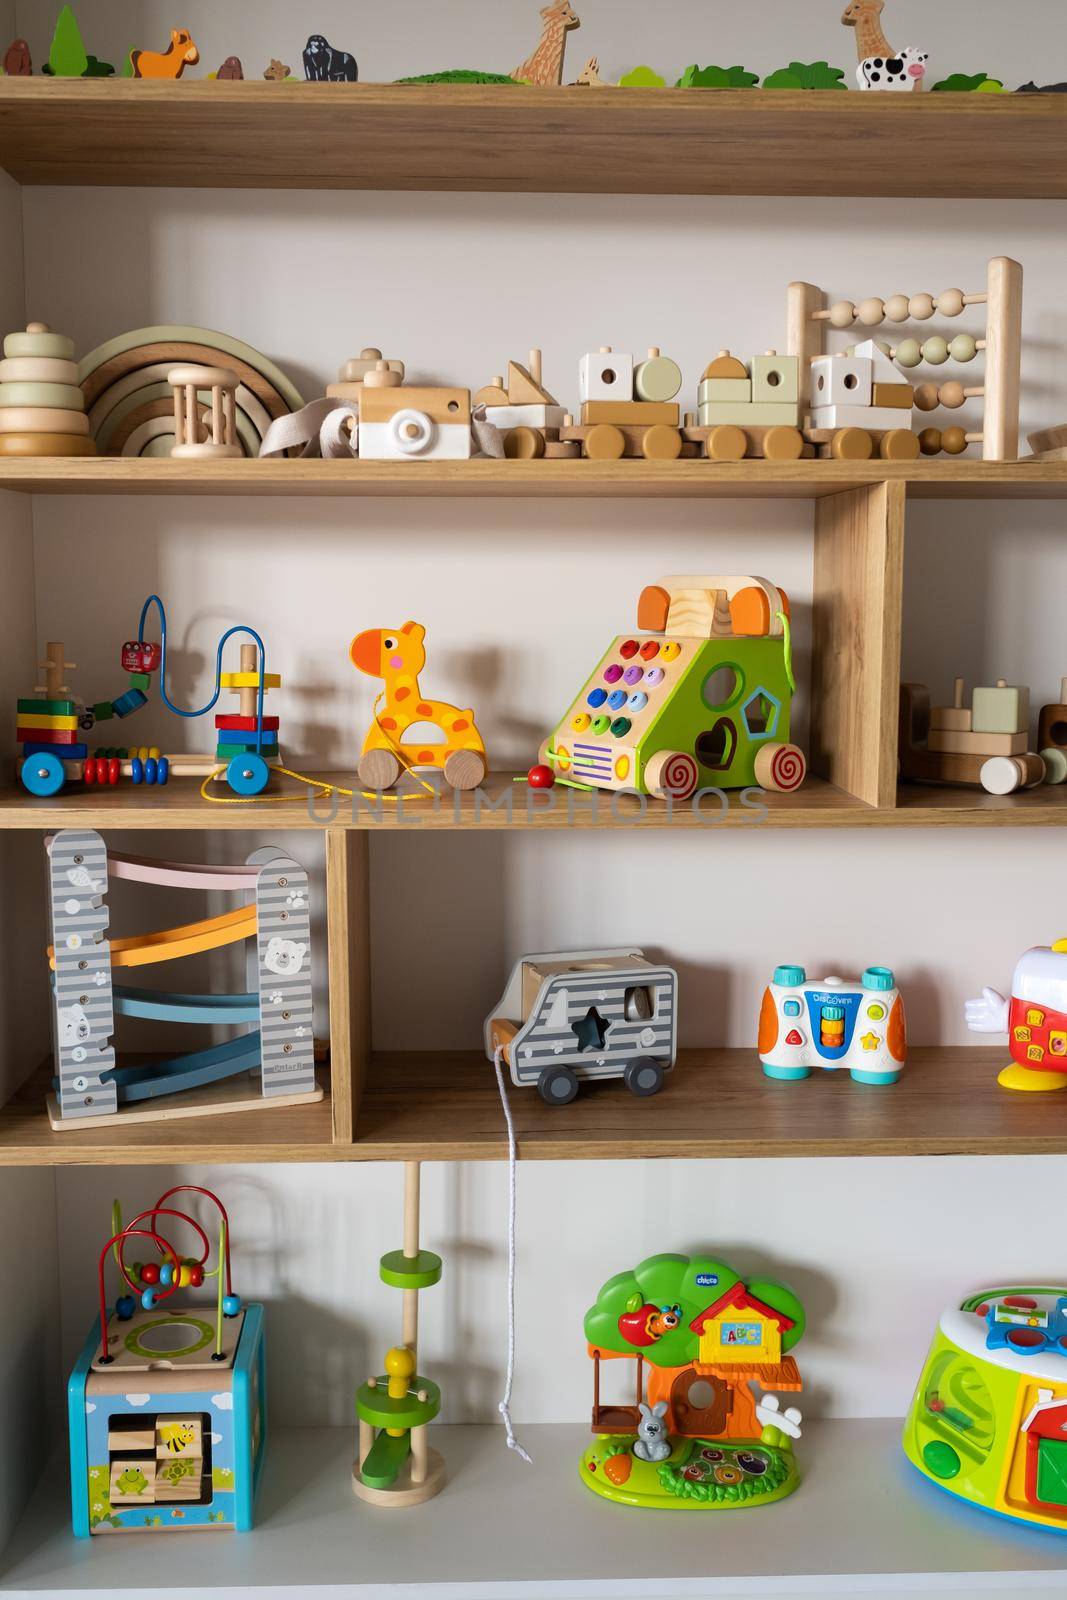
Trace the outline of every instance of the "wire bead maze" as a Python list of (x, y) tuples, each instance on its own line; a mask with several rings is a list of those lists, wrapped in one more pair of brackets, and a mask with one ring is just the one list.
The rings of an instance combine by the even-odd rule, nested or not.
[(927, 322), (936, 314), (953, 320), (971, 306), (983, 306), (986, 314), (984, 338), (961, 332), (948, 339), (936, 333), (919, 340), (910, 336), (888, 346), (888, 355), (907, 370), (924, 363), (936, 367), (950, 361), (964, 365), (983, 353), (986, 364), (983, 383), (966, 385), (955, 379), (942, 384), (920, 383), (913, 398), (918, 410), (928, 413), (940, 405), (954, 411), (970, 400), (983, 401), (982, 429), (924, 427), (919, 435), (922, 454), (959, 454), (971, 444), (981, 444), (985, 460), (1002, 461), (1017, 458), (1021, 350), (1022, 266), (1008, 257), (994, 257), (988, 262), (986, 289), (969, 293), (954, 287), (935, 295), (925, 292), (909, 295), (897, 293), (884, 300), (872, 296), (859, 301), (841, 300), (829, 305), (826, 293), (815, 285), (799, 282), (788, 285), (788, 351), (799, 356), (804, 369), (811, 360), (825, 353), (826, 329), (845, 330), (857, 324), (870, 331), (886, 323)]
[[(115, 1316), (118, 1322), (130, 1322), (139, 1302), (144, 1311), (151, 1311), (185, 1287), (201, 1288), (211, 1279), (216, 1280), (215, 1345), (212, 1360), (225, 1360), (223, 1349), (223, 1319), (236, 1316), (241, 1308), (241, 1299), (232, 1290), (229, 1218), (221, 1199), (210, 1190), (194, 1185), (177, 1185), (162, 1195), (155, 1205), (140, 1212), (123, 1227), (120, 1205), (116, 1199), (112, 1211), (112, 1234), (102, 1248), (98, 1260), (98, 1290), (101, 1339), (99, 1364), (112, 1364), (111, 1344), (119, 1337), (110, 1333), (105, 1271), (109, 1253), (113, 1255), (123, 1281), (133, 1293), (120, 1295), (115, 1302)], [(219, 1227), (215, 1266), (207, 1266), (212, 1248), (205, 1229), (187, 1212), (165, 1204), (180, 1193), (200, 1194), (219, 1210)], [(203, 1252), (198, 1257), (182, 1256), (155, 1225), (159, 1217), (174, 1218), (190, 1227), (198, 1237)], [(151, 1240), (163, 1261), (126, 1264), (124, 1251), (128, 1242), (135, 1237)]]

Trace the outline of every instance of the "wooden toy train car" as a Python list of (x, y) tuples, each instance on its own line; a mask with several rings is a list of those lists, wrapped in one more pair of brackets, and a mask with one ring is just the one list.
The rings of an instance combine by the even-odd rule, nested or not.
[(1029, 749), (1029, 689), (1007, 685), (1002, 678), (994, 686), (974, 688), (971, 707), (963, 706), (964, 679), (955, 678), (953, 706), (931, 708), (928, 690), (921, 684), (905, 683), (901, 686), (899, 732), (899, 772), (904, 781), (929, 781), (947, 784), (979, 784), (990, 794), (1004, 795), (1048, 781), (1061, 782), (1067, 775), (1067, 763), (1050, 747), (1047, 758)]
[(807, 769), (804, 755), (789, 739), (790, 704), (795, 687), (791, 660), (788, 599), (782, 590), (760, 577), (669, 577), (641, 591), (637, 628), (650, 631), (615, 638), (540, 751), (539, 761), (563, 778), (596, 788), (636, 791), (660, 798), (688, 799), (700, 786), (717, 789), (753, 786), (787, 792), (799, 786)]

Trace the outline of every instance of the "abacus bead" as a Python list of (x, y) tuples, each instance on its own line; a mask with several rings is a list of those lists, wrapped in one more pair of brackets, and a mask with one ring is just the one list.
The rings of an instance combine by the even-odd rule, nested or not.
[(132, 1295), (119, 1296), (116, 1302), (116, 1314), (120, 1320), (130, 1320), (134, 1314), (136, 1303)]
[(184, 1264), (179, 1268), (178, 1286), (183, 1288), (191, 1286), (192, 1280), (192, 1270), (190, 1266)]
[(929, 427), (922, 430), (919, 435), (920, 449), (924, 455), (937, 455), (941, 448), (942, 437), (940, 428)]
[(140, 1274), (141, 1283), (148, 1285), (153, 1285), (161, 1281), (161, 1268), (159, 1264), (154, 1262), (148, 1262), (142, 1266)]
[(131, 781), (136, 785), (141, 784), (144, 779), (144, 764), (138, 756), (134, 756), (131, 760)]
[(922, 348), (923, 359), (930, 364), (939, 365), (947, 361), (949, 353), (949, 347), (943, 337), (935, 335), (924, 341)]
[(144, 762), (144, 779), (146, 784), (150, 786), (155, 785), (157, 776), (157, 760), (150, 756)]
[(960, 316), (964, 308), (964, 292), (956, 287), (941, 292), (937, 301), (937, 308), (940, 314), (950, 317)]
[(202, 1287), (204, 1280), (204, 1275), (203, 1266), (198, 1263), (192, 1263), (189, 1268), (189, 1282), (192, 1287)]
[(942, 385), (939, 392), (941, 404), (951, 409), (957, 408), (963, 404), (966, 397), (963, 384), (955, 380), (951, 380)]
[(885, 303), (885, 315), (891, 322), (903, 322), (908, 319), (909, 311), (909, 301), (907, 296), (903, 294), (893, 294)]
[(884, 319), (885, 311), (884, 303), (880, 299), (873, 297), (865, 299), (858, 305), (857, 312), (859, 321), (866, 326), (876, 326), (881, 324)]
[(224, 1296), (223, 1301), (223, 1311), (225, 1316), (230, 1317), (237, 1315), (241, 1308), (241, 1303), (240, 1296), (235, 1294), (229, 1294)]
[(905, 339), (896, 347), (895, 358), (899, 365), (905, 368), (916, 367), (922, 360), (922, 349), (918, 341), (914, 339)]
[(922, 383), (916, 387), (913, 398), (915, 407), (922, 411), (930, 411), (936, 408), (940, 402), (937, 384), (929, 383)]
[(119, 758), (113, 756), (108, 763), (108, 783), (113, 786), (120, 782), (121, 774), (121, 764)]
[(952, 360), (959, 363), (967, 363), (974, 359), (977, 353), (976, 341), (972, 335), (961, 333), (954, 337), (949, 346), (949, 350)]
[(926, 292), (910, 297), (909, 302), (909, 315), (916, 320), (927, 320), (934, 314), (934, 302), (932, 296)]
[(943, 431), (941, 441), (942, 449), (952, 456), (963, 452), (967, 446), (967, 441), (965, 431), (962, 427), (954, 426)]
[(162, 1264), (159, 1269), (158, 1278), (159, 1283), (164, 1287), (170, 1287), (173, 1280), (174, 1272), (171, 1263), (167, 1262)]
[(840, 329), (848, 328), (854, 323), (856, 313), (855, 308), (851, 302), (845, 301), (838, 301), (830, 309), (829, 321), (833, 327)]

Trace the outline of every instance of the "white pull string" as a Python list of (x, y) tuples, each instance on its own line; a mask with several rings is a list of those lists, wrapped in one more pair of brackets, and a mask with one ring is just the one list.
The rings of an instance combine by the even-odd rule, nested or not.
[(515, 1359), (515, 1268), (516, 1246), (516, 1174), (517, 1158), (515, 1132), (502, 1065), (502, 1048), (496, 1047), (493, 1059), (508, 1137), (508, 1259), (507, 1264), (508, 1344), (506, 1378), (503, 1397), (498, 1406), (505, 1426), (507, 1447), (517, 1453), (523, 1461), (532, 1465), (532, 1459), (516, 1438), (510, 1412)]

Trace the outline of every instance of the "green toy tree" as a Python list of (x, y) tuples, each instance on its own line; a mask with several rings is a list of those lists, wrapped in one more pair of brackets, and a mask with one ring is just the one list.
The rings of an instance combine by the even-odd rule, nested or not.
[(653, 69), (645, 65), (640, 65), (623, 75), (619, 80), (619, 86), (624, 87), (653, 88), (661, 88), (666, 86), (666, 80)]
[(46, 70), (53, 76), (78, 78), (85, 75), (88, 64), (88, 60), (79, 26), (70, 5), (63, 6), (57, 19)]
[[(640, 1353), (656, 1367), (685, 1366), (697, 1359), (700, 1338), (689, 1326), (695, 1318), (741, 1280), (726, 1263), (709, 1257), (663, 1254), (650, 1257), (631, 1270), (614, 1276), (602, 1286), (595, 1305), (586, 1313), (583, 1326), (587, 1341), (598, 1348), (633, 1355), (634, 1345), (619, 1327), (620, 1318), (638, 1313), (645, 1307), (677, 1309), (677, 1322)], [(793, 1321), (793, 1326), (782, 1333), (782, 1352), (790, 1350), (803, 1336), (805, 1321), (802, 1303), (788, 1287), (774, 1280), (752, 1277), (743, 1281), (748, 1293)]]
[(826, 61), (818, 61), (807, 64), (793, 61), (785, 68), (779, 69), (764, 79), (762, 87), (766, 89), (847, 90), (843, 71), (835, 67), (830, 67)]
[(725, 68), (713, 64), (703, 68), (694, 64), (687, 67), (674, 86), (680, 88), (747, 88), (758, 84), (758, 75), (738, 65)]
[(948, 77), (933, 84), (932, 91), (953, 92), (973, 92), (996, 93), (1003, 92), (1003, 83), (999, 80), (993, 79), (983, 72), (972, 75), (953, 73)]

